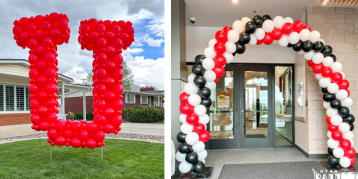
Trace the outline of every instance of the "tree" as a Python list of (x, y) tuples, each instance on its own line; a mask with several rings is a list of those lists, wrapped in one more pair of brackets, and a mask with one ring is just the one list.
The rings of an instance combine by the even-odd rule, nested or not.
[[(125, 90), (130, 90), (132, 89), (132, 85), (134, 85), (134, 75), (131, 68), (124, 62), (122, 64), (123, 68), (122, 70), (123, 72), (122, 85)], [(87, 73), (86, 79), (83, 79), (83, 83), (82, 84), (89, 86), (91, 86), (93, 82), (92, 78), (93, 74), (93, 72), (91, 71)]]

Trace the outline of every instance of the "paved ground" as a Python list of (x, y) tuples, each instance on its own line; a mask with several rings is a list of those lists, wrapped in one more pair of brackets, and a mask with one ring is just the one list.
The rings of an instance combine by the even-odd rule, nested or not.
[[(133, 134), (137, 134), (152, 135), (164, 136), (164, 124), (157, 124), (139, 123), (122, 123), (121, 127), (122, 129), (119, 133)], [(42, 134), (47, 133), (42, 131), (40, 132), (34, 131), (36, 130), (28, 129), (30, 130), (14, 132), (10, 133), (0, 133), (0, 139), (3, 138), (15, 137), (20, 136), (35, 134)]]

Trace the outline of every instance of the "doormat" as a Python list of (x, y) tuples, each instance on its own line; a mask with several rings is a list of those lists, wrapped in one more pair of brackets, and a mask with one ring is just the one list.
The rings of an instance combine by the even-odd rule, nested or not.
[(292, 162), (270, 163), (264, 163), (242, 164), (230, 164), (224, 165), (220, 175), (220, 179), (236, 179), (240, 178), (247, 179), (263, 179), (261, 178), (270, 179), (308, 179), (312, 178), (312, 179), (316, 178), (317, 174), (321, 176), (328, 173), (320, 173), (323, 172), (327, 172), (325, 168), (316, 161), (310, 161), (308, 162)]
[(247, 134), (246, 133), (245, 138), (265, 138), (267, 137), (263, 134)]

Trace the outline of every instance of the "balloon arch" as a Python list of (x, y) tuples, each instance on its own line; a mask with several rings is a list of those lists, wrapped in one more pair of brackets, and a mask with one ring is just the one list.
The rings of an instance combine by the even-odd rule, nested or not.
[(195, 64), (192, 68), (192, 73), (188, 77), (188, 82), (184, 87), (184, 91), (179, 97), (181, 102), (180, 109), (181, 113), (179, 119), (181, 123), (180, 132), (177, 136), (177, 140), (181, 143), (175, 158), (180, 162), (179, 169), (181, 173), (186, 173), (192, 170), (197, 173), (203, 172), (207, 155), (204, 143), (210, 140), (210, 134), (206, 129), (206, 125), (209, 121), (209, 116), (207, 112), (212, 103), (210, 98), (211, 90), (216, 89), (216, 84), (220, 78), (225, 74), (224, 66), (232, 62), (233, 57), (236, 53), (241, 54), (245, 52), (246, 44), (255, 45), (278, 43), (282, 47), (291, 47), (305, 58), (315, 74), (323, 93), (323, 105), (326, 110), (328, 129), (327, 135), (329, 139), (327, 141), (329, 157), (328, 160), (330, 164), (334, 166), (339, 164), (343, 167), (348, 167), (356, 162), (355, 156), (356, 152), (353, 146), (354, 115), (350, 114), (353, 102), (350, 97), (349, 84), (348, 80), (344, 79), (345, 75), (342, 71), (342, 64), (336, 61), (336, 56), (332, 54), (333, 50), (331, 46), (325, 44), (318, 31), (312, 31), (310, 26), (304, 24), (298, 20), (293, 22), (292, 18), (277, 16), (273, 19), (268, 15), (261, 16), (257, 15), (252, 18), (245, 17), (240, 20), (235, 21), (232, 26), (226, 26), (221, 30), (217, 31), (215, 35), (215, 39), (210, 40), (207, 47), (204, 51), (204, 55), (197, 55), (195, 58)]

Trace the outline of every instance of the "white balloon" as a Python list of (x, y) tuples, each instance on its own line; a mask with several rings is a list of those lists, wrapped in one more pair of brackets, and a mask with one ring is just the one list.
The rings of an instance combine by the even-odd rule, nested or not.
[(315, 53), (312, 58), (312, 62), (316, 64), (322, 63), (324, 59), (324, 55), (321, 53)]
[(348, 92), (346, 90), (342, 89), (341, 90), (337, 90), (339, 91), (335, 94), (337, 99), (342, 100), (346, 99), (348, 96)]
[(204, 54), (206, 58), (214, 58), (216, 55), (216, 53), (213, 47), (207, 47), (206, 49), (205, 47)]
[(330, 148), (334, 149), (338, 147), (339, 145), (339, 141), (337, 141), (331, 138), (331, 140), (330, 138), (327, 142), (327, 146)]
[(202, 61), (202, 65), (205, 70), (211, 70), (215, 67), (215, 63), (213, 59), (211, 58), (206, 58)]
[(205, 70), (204, 77), (205, 78), (207, 82), (214, 82), (215, 78), (216, 80), (216, 75), (214, 71), (210, 70), (207, 70), (206, 72)]
[(211, 39), (208, 44), (209, 47), (214, 47), (214, 46), (217, 42), (217, 40), (215, 39)]
[(307, 60), (311, 60), (313, 57), (315, 53), (313, 50), (310, 51), (304, 54), (305, 59)]
[(339, 126), (341, 123), (342, 125), (343, 120), (341, 116), (339, 115), (335, 115), (331, 117), (330, 121), (332, 125)]
[(333, 151), (333, 155), (337, 158), (342, 158), (344, 155), (344, 150), (339, 147), (335, 148)]
[(288, 43), (289, 43), (288, 40), (288, 36), (286, 35), (282, 35), (282, 36), (279, 40), (278, 42), (281, 47), (287, 47)]
[(345, 122), (339, 125), (339, 131), (343, 132), (341, 133), (345, 133), (349, 131), (350, 131), (350, 125), (347, 123)]
[(184, 160), (185, 161), (182, 161), (179, 165), (179, 171), (182, 173), (188, 173), (192, 168), (192, 164), (189, 163)]
[(199, 152), (203, 151), (205, 148), (205, 144), (202, 142), (200, 141), (198, 142), (194, 145), (192, 146), (193, 150), (194, 151), (198, 153)]
[[(330, 78), (328, 78), (323, 77), (319, 80), (319, 84), (322, 88), (326, 88), (330, 85), (328, 84), (331, 84), (331, 82)], [(320, 73), (319, 75), (321, 75)]]
[(198, 156), (198, 160), (205, 160), (205, 159), (207, 156), (207, 152), (208, 151), (204, 150), (200, 152), (197, 152)]
[(284, 19), (285, 23), (289, 23), (293, 24), (293, 19), (291, 17), (287, 17)]
[(265, 36), (265, 31), (261, 28), (257, 28), (254, 34), (255, 34), (256, 39), (258, 40), (262, 40)]
[(236, 51), (236, 47), (235, 43), (231, 42), (227, 42), (225, 43), (226, 51), (226, 52), (230, 53), (234, 53)]
[(304, 55), (306, 53), (302, 50), (301, 49), (298, 53), (301, 55)]
[(239, 33), (243, 32), (244, 30), (244, 25), (240, 20), (236, 20), (236, 22), (235, 20), (232, 26), (232, 28), (238, 32)]
[(343, 133), (343, 139), (345, 139), (352, 140), (354, 137), (354, 135), (352, 131), (348, 131), (348, 132)]
[(345, 98), (347, 99), (341, 100), (341, 104), (342, 106), (351, 107), (353, 103), (353, 100), (349, 97)]
[(345, 79), (345, 73), (341, 71), (340, 73), (342, 74), (342, 79)]
[(354, 141), (352, 140), (350, 140), (351, 146), (352, 148), (354, 145)]
[(178, 162), (182, 162), (185, 161), (186, 154), (180, 153), (179, 150), (176, 154), (176, 158)]
[(248, 17), (243, 17), (241, 20), (241, 21), (245, 28), (246, 23), (252, 20)]
[(339, 62), (334, 62), (331, 66), (332, 71), (333, 73), (336, 72), (340, 72), (342, 69), (342, 64)]
[(197, 76), (194, 74), (190, 74), (187, 79), (188, 79), (188, 83), (194, 83), (194, 78)]
[(332, 137), (332, 135), (331, 137), (332, 133), (331, 131), (327, 131), (327, 136), (330, 140)]
[(321, 41), (325, 46), (325, 43), (323, 39), (319, 39), (319, 41)]
[(315, 78), (318, 80), (320, 80), (322, 77), (321, 73), (317, 74), (315, 74)]
[(207, 111), (205, 106), (203, 105), (197, 105), (199, 106), (195, 106), (194, 111), (198, 116), (201, 116), (207, 113), (205, 112)]
[(179, 119), (181, 123), (186, 123), (186, 119), (187, 115), (185, 114), (180, 114)]
[(193, 125), (187, 123), (183, 123), (180, 127), (180, 131), (185, 134), (187, 134), (193, 131)]
[(293, 32), (288, 36), (288, 40), (290, 44), (295, 44), (299, 42), (299, 34), (297, 32)]
[(340, 157), (339, 164), (342, 166), (340, 167), (347, 168), (351, 165), (351, 162), (349, 158), (347, 157), (342, 157), (341, 159)]
[(330, 83), (327, 88), (328, 92), (332, 94), (334, 94), (338, 92), (339, 88), (339, 86), (335, 83)]
[(326, 67), (331, 67), (334, 62), (332, 57), (328, 56), (324, 58), (323, 61), (323, 65)]
[(206, 82), (205, 87), (209, 88), (211, 91), (215, 90), (216, 88), (216, 83), (214, 82)]
[(265, 20), (262, 26), (262, 27), (265, 32), (270, 32), (268, 33), (272, 32), (275, 27), (274, 28), (274, 24), (272, 20)]
[(256, 45), (257, 41), (257, 40), (254, 34), (250, 34), (250, 40), (249, 44), (252, 45)]
[(224, 56), (226, 60), (226, 64), (228, 64), (232, 62), (233, 60), (233, 55), (230, 53), (225, 52), (223, 55)]
[(234, 30), (230, 30), (228, 33), (227, 38), (228, 36), (228, 41), (233, 42), (237, 42), (239, 39), (239, 35), (238, 31)]
[(309, 40), (313, 42), (311, 43), (314, 43), (320, 39), (320, 33), (317, 31), (312, 31), (310, 34), (310, 39)]
[(300, 38), (302, 41), (306, 41), (309, 40), (311, 32), (307, 29), (302, 29), (299, 34)]
[(338, 110), (333, 108), (330, 108), (326, 110), (326, 115), (330, 117), (337, 115), (338, 115)]
[(184, 92), (186, 92), (188, 94), (196, 94), (198, 90), (198, 87), (193, 83), (186, 83), (184, 87)]
[(206, 113), (205, 115), (199, 116), (199, 123), (206, 125), (209, 121), (209, 117), (210, 118)]
[(191, 132), (187, 134), (185, 138), (185, 142), (190, 145), (192, 145), (196, 144), (199, 140), (199, 135), (195, 132)]
[(282, 16), (276, 16), (273, 20), (275, 28), (280, 28), (281, 29), (285, 22)]
[(193, 106), (198, 106), (201, 102), (201, 97), (197, 94), (191, 94), (188, 99), (188, 103)]
[(323, 105), (325, 109), (327, 109), (331, 107), (330, 104), (330, 102), (323, 101)]

